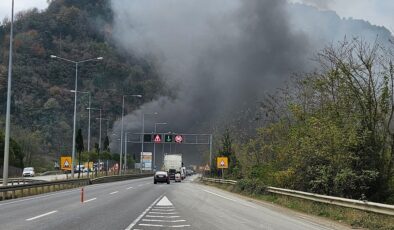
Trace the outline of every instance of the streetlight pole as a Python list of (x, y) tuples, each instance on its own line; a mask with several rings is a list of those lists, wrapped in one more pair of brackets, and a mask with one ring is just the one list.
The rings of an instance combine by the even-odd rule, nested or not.
[(127, 146), (128, 142), (127, 144), (128, 138), (128, 134), (126, 131), (125, 136), (125, 144), (124, 151), (125, 149), (124, 158), (124, 166), (125, 164), (124, 169), (125, 173), (126, 173), (127, 165)]
[(74, 178), (75, 155), (75, 151), (76, 139), (75, 141), (76, 135), (76, 119), (77, 101), (78, 81), (78, 64), (90, 61), (95, 61), (104, 59), (102, 58), (104, 57), (100, 57), (79, 61), (75, 61), (60, 57), (53, 55), (49, 56), (52, 58), (58, 59), (75, 64), (75, 87), (74, 106), (74, 110), (73, 129), (73, 135), (72, 154), (72, 160), (71, 177)]
[[(144, 151), (144, 138), (145, 126), (144, 128), (145, 115), (157, 115), (158, 113), (156, 112), (152, 114), (148, 114), (142, 113), (142, 137), (141, 141), (142, 139), (141, 144), (141, 154), (140, 159), (143, 159), (142, 158), (142, 155)], [(139, 171), (142, 171), (142, 164), (141, 160), (140, 161), (140, 168), (141, 170)]]
[[(9, 55), (8, 77), (7, 94), (6, 116), (5, 138), (4, 150), (3, 169), (3, 186), (7, 186), (8, 184), (8, 176), (9, 156), (10, 133), (10, 120), (11, 98), (11, 92), (12, 70), (12, 63), (13, 41), (13, 24), (14, 18), (13, 20), (14, 14), (14, 0), (12, 0), (11, 24), (10, 33)], [(4, 192), (3, 195), (4, 196)], [(4, 201), (4, 197), (3, 198)]]
[[(87, 94), (89, 95), (89, 99), (88, 106), (87, 110), (89, 110), (88, 115), (88, 145), (87, 148), (89, 153), (90, 151), (90, 131), (91, 117), (91, 113), (90, 109), (91, 105), (91, 93), (88, 91), (76, 91), (79, 93)], [(75, 93), (75, 90), (70, 90), (70, 92)]]
[(122, 110), (121, 127), (121, 133), (120, 150), (120, 175), (122, 171), (122, 162), (123, 146), (123, 140), (124, 124), (124, 113), (125, 101), (125, 97), (129, 96), (132, 97), (137, 97), (142, 98), (142, 95), (123, 95), (122, 98)]
[[(155, 165), (156, 159), (156, 153), (155, 155), (156, 147), (156, 142), (154, 142), (154, 146), (153, 159), (153, 167), (155, 171), (156, 169), (156, 163)], [(157, 129), (157, 125), (166, 125), (169, 123), (165, 122), (161, 122), (163, 123), (155, 123), (154, 135), (155, 133), (156, 135)]]

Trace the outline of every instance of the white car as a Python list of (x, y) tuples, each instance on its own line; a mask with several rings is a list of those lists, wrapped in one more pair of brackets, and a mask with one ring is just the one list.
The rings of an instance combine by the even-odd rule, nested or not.
[(175, 176), (175, 182), (181, 182), (182, 181), (181, 174), (180, 173), (176, 173)]
[(35, 173), (34, 168), (32, 167), (27, 167), (23, 169), (23, 171), (22, 176), (25, 177), (27, 176), (34, 177)]

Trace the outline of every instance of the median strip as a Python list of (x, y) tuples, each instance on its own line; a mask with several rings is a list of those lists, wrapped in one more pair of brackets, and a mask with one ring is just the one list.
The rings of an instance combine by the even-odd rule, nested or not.
[(46, 216), (57, 212), (57, 210), (53, 210), (55, 211), (48, 212), (34, 217), (26, 219), (26, 221), (30, 221), (33, 220)]

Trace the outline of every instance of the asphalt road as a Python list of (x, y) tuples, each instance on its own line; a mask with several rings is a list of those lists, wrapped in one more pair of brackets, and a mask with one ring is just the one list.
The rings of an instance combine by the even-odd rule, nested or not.
[(278, 229), (282, 230), (313, 229), (341, 229), (345, 228), (328, 221), (294, 213), (271, 205), (255, 201), (214, 188), (196, 183), (190, 181), (194, 178), (189, 178), (181, 183), (161, 184), (154, 185), (152, 178), (139, 179), (88, 186), (84, 187), (84, 204), (80, 200), (81, 189), (66, 190), (25, 198), (0, 202), (0, 229), (53, 229), (60, 230), (81, 229), (85, 230), (92, 229), (188, 229)]

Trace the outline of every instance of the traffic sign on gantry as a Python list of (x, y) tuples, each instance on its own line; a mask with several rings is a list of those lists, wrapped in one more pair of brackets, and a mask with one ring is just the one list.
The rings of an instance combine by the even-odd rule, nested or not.
[(162, 138), (160, 134), (155, 134), (153, 139), (155, 143), (160, 143), (162, 140)]
[(176, 143), (182, 143), (183, 141), (183, 136), (181, 135), (176, 135), (175, 138), (174, 137)]
[(166, 144), (167, 143), (171, 143), (173, 140), (173, 136), (170, 134), (165, 134), (164, 136)]

